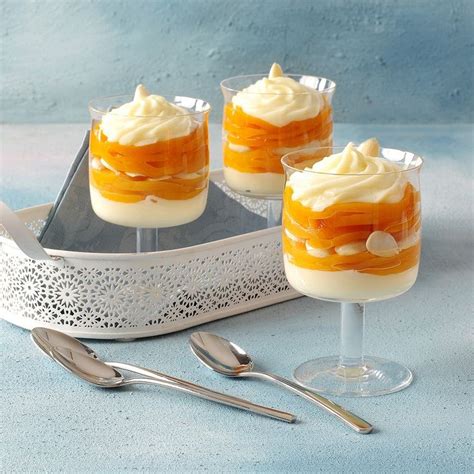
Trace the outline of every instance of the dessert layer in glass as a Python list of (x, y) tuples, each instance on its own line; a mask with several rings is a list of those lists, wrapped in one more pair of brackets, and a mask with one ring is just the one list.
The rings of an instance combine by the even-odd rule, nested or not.
[[(201, 120), (187, 110), (169, 103), (163, 97), (150, 95), (139, 86), (133, 101), (107, 113), (99, 120), (94, 120), (91, 132), (89, 168), (92, 206), (97, 215), (107, 221), (120, 225), (142, 227), (167, 227), (191, 222), (200, 216), (205, 209), (209, 175), (209, 156), (207, 114), (201, 114)], [(112, 141), (106, 133), (114, 137)]]
[(332, 142), (332, 116), (331, 95), (324, 94), (296, 81), (290, 77), (284, 76), (279, 65), (274, 65), (269, 75), (237, 93), (225, 104), (223, 127), (223, 147), (224, 167), (226, 171), (226, 179), (230, 187), (240, 192), (259, 195), (282, 195), (284, 180), (284, 171), (280, 161), (283, 155), (294, 150), (310, 146), (330, 146)]
[(307, 295), (323, 299), (364, 301), (392, 297), (407, 290), (416, 280), (420, 254), (420, 233), (421, 229), (420, 196), (416, 186), (398, 165), (379, 158), (369, 158), (353, 147), (348, 146), (342, 154), (329, 157), (313, 166), (313, 170), (326, 170), (320, 173), (308, 171), (297, 172), (288, 179), (284, 192), (283, 241), (286, 274), (293, 287)]

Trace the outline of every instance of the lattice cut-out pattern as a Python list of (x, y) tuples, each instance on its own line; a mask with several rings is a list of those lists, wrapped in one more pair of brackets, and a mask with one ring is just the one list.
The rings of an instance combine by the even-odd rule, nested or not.
[[(182, 326), (183, 322), (198, 324), (204, 315), (211, 316), (229, 308), (243, 308), (250, 302), (274, 295), (287, 294), (293, 296), (283, 271), (279, 232), (275, 228), (275, 232), (253, 237), (249, 234), (243, 236), (241, 244), (230, 244), (225, 241), (215, 242), (211, 251), (181, 254), (171, 257), (164, 252), (150, 255), (145, 264), (139, 264), (133, 255), (128, 259), (98, 258), (93, 260), (81, 258), (82, 253), (73, 253), (75, 258), (66, 258), (62, 267), (46, 261), (39, 262), (31, 260), (15, 249), (14, 244), (5, 239), (0, 247), (0, 263), (2, 270), (0, 274), (0, 314), (5, 312), (39, 324), (48, 323), (58, 328), (75, 328), (76, 333), (85, 337), (95, 331), (141, 329), (157, 334), (160, 326)], [(41, 228), (41, 219), (29, 214), (31, 227), (37, 234)]]

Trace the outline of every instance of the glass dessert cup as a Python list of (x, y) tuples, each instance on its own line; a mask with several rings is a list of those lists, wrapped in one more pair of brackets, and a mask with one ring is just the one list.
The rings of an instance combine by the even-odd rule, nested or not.
[[(421, 221), (419, 176), (423, 159), (409, 152), (380, 148), (379, 158), (400, 164), (400, 171), (375, 174), (352, 174), (322, 173), (308, 169), (316, 162), (333, 153), (339, 153), (343, 148), (313, 148), (285, 155), (282, 159), (286, 176), (283, 206), (282, 236), (285, 272), (291, 286), (306, 296), (323, 300), (341, 303), (341, 332), (340, 355), (310, 360), (297, 367), (294, 373), (295, 380), (305, 387), (320, 393), (336, 396), (363, 397), (387, 394), (404, 389), (412, 382), (413, 376), (408, 368), (395, 362), (363, 354), (364, 303), (387, 299), (403, 294), (414, 284), (417, 277), (420, 255)], [(324, 187), (315, 187), (317, 193), (327, 192), (330, 197), (342, 191), (353, 190), (365, 180), (367, 186), (374, 179), (381, 180), (381, 190), (398, 179), (404, 184), (400, 199), (394, 202), (360, 202), (353, 200), (332, 204), (316, 210), (305, 201), (306, 190), (296, 189), (297, 179), (290, 179), (296, 173), (311, 179), (315, 177)]]
[[(122, 130), (129, 129), (130, 133), (139, 132), (149, 139), (142, 145), (121, 144), (108, 138), (101, 128), (102, 120), (116, 109), (134, 100), (133, 94), (92, 100), (88, 106), (92, 120), (89, 151), (89, 180), (92, 207), (98, 217), (113, 224), (137, 228), (137, 252), (158, 251), (158, 229), (186, 224), (199, 218), (206, 208), (209, 179), (208, 117), (210, 110), (209, 104), (201, 100), (187, 97), (166, 97), (167, 102), (183, 108), (183, 115), (165, 116), (143, 115), (114, 115), (113, 120), (122, 122)], [(188, 119), (193, 125), (178, 136), (169, 124), (171, 120)]]
[(234, 105), (233, 98), (238, 94), (247, 94), (250, 101), (254, 97), (260, 101), (274, 103), (274, 109), (291, 107), (292, 102), (305, 101), (304, 96), (309, 96), (311, 92), (305, 93), (289, 94), (243, 91), (248, 87), (267, 76), (263, 74), (231, 77), (220, 82), (225, 101), (223, 117), (223, 152), (224, 174), (227, 185), (235, 192), (247, 196), (268, 201), (267, 208), (268, 227), (281, 224), (281, 202), (285, 179), (281, 158), (285, 154), (303, 148), (314, 146), (331, 146), (333, 125), (331, 104), (336, 85), (333, 81), (321, 77), (286, 74), (284, 75), (305, 86), (312, 91), (318, 91), (321, 98), (320, 108), (315, 110), (315, 115), (308, 119), (291, 121), (282, 126), (276, 126), (244, 111), (241, 107)]

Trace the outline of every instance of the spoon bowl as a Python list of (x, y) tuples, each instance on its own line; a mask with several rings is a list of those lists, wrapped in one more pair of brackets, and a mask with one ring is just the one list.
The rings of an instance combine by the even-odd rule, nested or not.
[(66, 334), (55, 330), (42, 327), (34, 327), (31, 332), (31, 337), (38, 347), (47, 355), (52, 356), (50, 352), (51, 348), (58, 347), (71, 350), (78, 354), (82, 354), (91, 358), (99, 359), (98, 355), (96, 354), (94, 350), (82, 343), (77, 339)]
[(67, 370), (86, 381), (94, 385), (107, 388), (114, 388), (125, 384), (125, 379), (119, 371), (97, 358), (90, 357), (82, 352), (76, 352), (68, 348), (60, 347), (52, 347), (50, 350), (51, 357)]
[(191, 335), (189, 342), (191, 350), (201, 362), (209, 368), (223, 375), (231, 377), (236, 377), (242, 374), (253, 370), (254, 364), (250, 356), (240, 347), (228, 340), (214, 334), (205, 332), (196, 332)]

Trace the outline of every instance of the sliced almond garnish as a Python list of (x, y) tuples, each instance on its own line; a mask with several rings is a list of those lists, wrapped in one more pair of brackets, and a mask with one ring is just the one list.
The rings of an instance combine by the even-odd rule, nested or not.
[(278, 63), (274, 63), (271, 68), (268, 76), (270, 79), (283, 76), (283, 71), (281, 67)]
[(326, 257), (331, 254), (328, 250), (314, 247), (310, 245), (308, 241), (307, 240), (305, 244), (308, 254), (318, 258), (322, 258)]
[(300, 242), (300, 243), (304, 242), (304, 240), (292, 234), (288, 229), (284, 229), (285, 234), (289, 239), (294, 241), (296, 242)]
[(394, 237), (390, 234), (386, 232), (380, 231), (376, 231), (371, 233), (367, 239), (366, 243), (366, 247), (369, 252), (374, 255), (382, 257), (390, 257), (399, 254), (399, 248), (397, 243)]
[(117, 175), (118, 175), (121, 173), (109, 164), (103, 159), (99, 160), (101, 161), (102, 166), (108, 169), (113, 172)]
[(100, 170), (105, 168), (104, 167), (101, 162), (99, 158), (95, 158), (94, 156), (91, 161), (91, 165), (92, 169)]
[(250, 150), (250, 148), (246, 146), (242, 145), (234, 144), (229, 142), (228, 145), (229, 148), (234, 151), (239, 152), (246, 152)]
[(338, 255), (345, 256), (355, 255), (356, 254), (365, 252), (367, 250), (365, 241), (356, 241), (358, 242), (353, 242), (342, 245), (335, 247), (335, 250)]
[(380, 145), (377, 139), (375, 138), (371, 138), (363, 142), (358, 146), (358, 150), (362, 153), (367, 156), (378, 157), (380, 154)]

